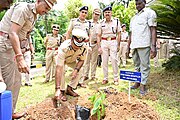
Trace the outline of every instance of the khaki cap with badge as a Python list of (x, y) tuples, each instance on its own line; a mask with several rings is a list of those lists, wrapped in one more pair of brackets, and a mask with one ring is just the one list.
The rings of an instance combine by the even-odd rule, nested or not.
[(101, 10), (99, 8), (95, 8), (93, 11), (93, 13), (95, 13), (99, 15), (101, 14)]
[(73, 41), (75, 45), (79, 47), (83, 46), (84, 42), (84, 40), (85, 40), (89, 38), (86, 32), (80, 29), (73, 29), (72, 33), (72, 37), (75, 38)]
[(56, 2), (56, 0), (44, 0), (50, 8), (52, 8)]

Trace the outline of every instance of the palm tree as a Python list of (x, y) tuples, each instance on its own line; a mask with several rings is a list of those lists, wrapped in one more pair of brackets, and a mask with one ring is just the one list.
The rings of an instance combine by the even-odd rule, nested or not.
[(156, 11), (157, 15), (158, 28), (157, 28), (161, 36), (162, 35), (166, 35), (177, 38), (178, 37), (180, 37), (180, 1), (178, 0), (156, 0), (152, 6), (150, 7)]

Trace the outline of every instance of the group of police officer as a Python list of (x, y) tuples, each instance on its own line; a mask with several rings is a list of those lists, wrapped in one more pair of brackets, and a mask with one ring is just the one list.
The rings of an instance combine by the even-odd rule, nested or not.
[[(108, 59), (110, 55), (113, 68), (114, 78), (114, 84), (117, 85), (119, 81), (118, 76), (118, 63), (117, 52), (120, 45), (120, 39), (121, 25), (120, 21), (116, 18), (112, 18), (112, 7), (108, 6), (103, 9), (105, 19), (101, 21), (99, 19), (101, 14), (101, 10), (96, 7), (93, 11), (92, 20), (87, 20), (86, 18), (88, 14), (88, 6), (84, 6), (79, 9), (79, 17), (77, 18), (71, 19), (69, 26), (66, 33), (66, 40), (62, 43), (59, 36), (54, 34), (54, 31), (59, 31), (59, 25), (52, 25), (53, 33), (52, 35), (47, 35), (45, 40), (46, 50), (46, 80), (43, 82), (48, 82), (50, 79), (50, 73), (52, 73), (52, 79), (55, 79), (56, 83), (55, 87), (56, 89), (55, 98), (60, 99), (63, 101), (67, 101), (66, 94), (76, 97), (79, 96), (74, 90), (77, 86), (83, 87), (85, 88), (84, 80), (89, 79), (89, 72), (93, 81), (96, 77), (96, 71), (98, 54), (102, 54), (102, 60), (103, 64), (102, 64), (104, 76), (104, 79), (102, 80), (102, 84), (108, 84)], [(65, 88), (65, 78), (64, 80), (65, 72), (65, 64), (73, 69), (72, 76), (70, 83)], [(56, 69), (52, 66), (56, 65)], [(60, 46), (58, 49), (58, 44)]]
[[(120, 47), (120, 42), (127, 42), (127, 33), (123, 30), (125, 33), (124, 37), (122, 37), (121, 32), (122, 30), (120, 21), (116, 18), (112, 18), (112, 7), (110, 6), (105, 7), (103, 10), (104, 19), (100, 22), (99, 19), (101, 14), (101, 10), (97, 8), (93, 10), (92, 20), (86, 20), (88, 12), (88, 6), (82, 6), (79, 11), (79, 17), (71, 20), (68, 29), (66, 33), (66, 38), (64, 41), (62, 36), (58, 35), (59, 29), (60, 31), (60, 26), (56, 24), (52, 25), (52, 34), (48, 34), (45, 39), (46, 53), (46, 79), (44, 82), (49, 82), (51, 73), (53, 78), (55, 81), (55, 99), (58, 100), (67, 101), (66, 95), (70, 95), (74, 97), (78, 97), (80, 95), (73, 90), (79, 85), (81, 87), (86, 87), (83, 81), (89, 79), (89, 68), (91, 68), (91, 79), (95, 80), (96, 76), (97, 58), (100, 53), (102, 57), (102, 65), (104, 77), (101, 84), (108, 84), (108, 62), (110, 57), (112, 65), (114, 78), (113, 79), (115, 85), (119, 85), (118, 72), (118, 62), (117, 53)], [(7, 86), (7, 89), (12, 91), (13, 99), (13, 113), (12, 118), (16, 119), (20, 118), (26, 114), (24, 113), (15, 113), (14, 111), (16, 104), (21, 84), (21, 77), (20, 73), (29, 73), (29, 69), (27, 64), (25, 62), (21, 48), (21, 43), (26, 37), (28, 32), (32, 30), (38, 15), (43, 15), (47, 13), (52, 7), (57, 0), (37, 0), (36, 3), (16, 3), (8, 10), (0, 23), (0, 80), (5, 82)], [(144, 71), (147, 65), (149, 71), (149, 62), (144, 66), (142, 68), (141, 62), (138, 57), (142, 57), (146, 55), (146, 61), (149, 61), (149, 56), (144, 51), (150, 52), (149, 40), (148, 42), (148, 46), (137, 48), (133, 46), (139, 42), (134, 42), (136, 22), (141, 19), (136, 20), (131, 22), (131, 27), (133, 34), (132, 38), (130, 42), (128, 42), (128, 49), (132, 44), (134, 45), (130, 47), (134, 50), (134, 60), (138, 60), (139, 64), (135, 67), (140, 67), (144, 79), (140, 93), (145, 94), (145, 86), (149, 72)], [(144, 9), (145, 5), (145, 0), (136, 0), (136, 4), (138, 12), (137, 17), (141, 17), (145, 21), (149, 14), (153, 15), (149, 17), (149, 25), (151, 25), (153, 29), (152, 36), (154, 37), (152, 42), (153, 44), (152, 51), (154, 58), (156, 53), (154, 47), (156, 46), (155, 42), (156, 42), (154, 35), (154, 27), (157, 25), (154, 21), (155, 16), (154, 12), (148, 9)], [(71, 79), (66, 88), (65, 84), (65, 65), (72, 68)], [(131, 89), (137, 89), (140, 85), (140, 83), (133, 85)], [(141, 52), (141, 54), (135, 52)], [(139, 28), (143, 26), (138, 26)], [(148, 28), (147, 32), (149, 33)]]

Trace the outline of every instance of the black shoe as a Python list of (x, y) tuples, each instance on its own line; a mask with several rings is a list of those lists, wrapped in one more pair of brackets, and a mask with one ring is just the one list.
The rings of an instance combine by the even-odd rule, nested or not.
[(29, 86), (32, 87), (32, 84), (28, 83), (25, 83), (25, 86)]

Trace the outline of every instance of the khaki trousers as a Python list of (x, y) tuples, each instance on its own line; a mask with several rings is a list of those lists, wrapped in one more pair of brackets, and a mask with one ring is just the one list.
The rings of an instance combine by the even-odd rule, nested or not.
[(127, 58), (126, 57), (127, 47), (128, 43), (126, 42), (120, 42), (120, 48), (118, 56), (119, 66), (121, 63), (121, 59), (122, 61), (122, 65), (125, 66), (126, 66), (126, 62)]
[(90, 51), (88, 51), (86, 59), (84, 65), (84, 72), (83, 76), (84, 76), (88, 77), (89, 75), (89, 71), (91, 68), (91, 78), (96, 76), (96, 70), (97, 64), (98, 52), (98, 48), (96, 44), (95, 46), (91, 47), (92, 49), (92, 51), (88, 52)]
[[(75, 79), (71, 79), (68, 85), (72, 87), (72, 88), (76, 88), (79, 81), (83, 72), (82, 73), (83, 69), (81, 68), (78, 73), (77, 77)], [(61, 71), (64, 71), (64, 73), (62, 73), (61, 86), (60, 85), (61, 90), (65, 90), (66, 88), (66, 86), (65, 81), (66, 83), (65, 76), (65, 66), (64, 64), (63, 66), (63, 70)], [(76, 66), (76, 62), (71, 63), (65, 65), (68, 65), (67, 66), (72, 68), (74, 71), (74, 69)]]
[[(24, 57), (25, 61), (28, 66), (28, 67), (30, 71), (31, 60), (31, 53), (32, 52), (28, 51), (24, 53)], [(30, 83), (30, 77), (31, 75), (29, 71), (29, 74), (26, 73), (25, 76), (25, 81), (26, 83)]]
[(18, 97), (20, 88), (21, 86), (21, 75), (14, 60), (14, 52), (12, 48), (12, 46), (9, 39), (7, 39), (7, 37), (0, 36), (0, 62), (2, 77), (4, 81), (7, 86), (7, 90), (10, 90), (12, 93), (13, 104), (12, 109), (13, 107), (12, 111), (14, 114), (14, 110), (15, 110)]
[(115, 40), (108, 41), (104, 40), (101, 41), (102, 55), (102, 64), (104, 76), (104, 80), (108, 80), (108, 68), (109, 54), (110, 52), (110, 57), (112, 65), (114, 77), (114, 80), (118, 80), (118, 71), (117, 56), (117, 41)]
[(55, 55), (56, 50), (47, 50), (46, 53), (46, 81), (49, 81), (50, 80), (50, 76), (52, 75), (52, 79), (55, 79), (55, 66), (56, 66), (55, 62), (56, 58), (55, 60), (56, 55), (56, 53)]
[(147, 48), (140, 48), (132, 49), (132, 57), (134, 62), (135, 68), (136, 71), (141, 72), (141, 84), (145, 85), (147, 82), (150, 71), (150, 47), (145, 47)]

